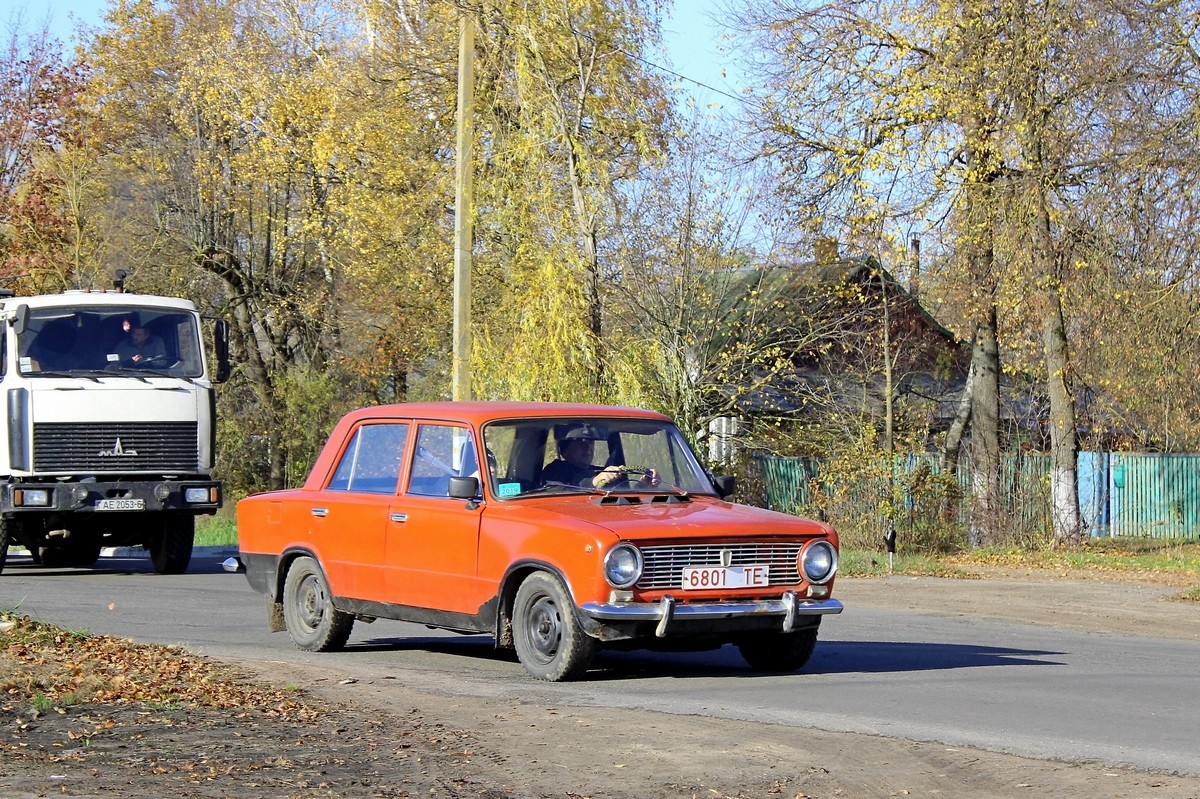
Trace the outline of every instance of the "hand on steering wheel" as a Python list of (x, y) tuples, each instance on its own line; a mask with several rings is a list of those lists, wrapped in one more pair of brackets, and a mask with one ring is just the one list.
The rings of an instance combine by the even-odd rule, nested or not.
[(614, 465), (606, 467), (595, 475), (592, 480), (593, 486), (597, 488), (612, 488), (624, 481), (628, 482), (628, 477), (623, 467)]

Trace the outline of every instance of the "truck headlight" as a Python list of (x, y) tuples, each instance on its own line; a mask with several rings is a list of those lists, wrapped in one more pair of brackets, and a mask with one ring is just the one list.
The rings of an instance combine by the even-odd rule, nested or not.
[(810, 543), (803, 548), (800, 557), (800, 570), (802, 574), (810, 583), (819, 584), (827, 582), (835, 575), (837, 568), (837, 551), (827, 540), (819, 540)]
[(32, 507), (30, 506), (43, 507), (49, 506), (50, 502), (50, 491), (46, 489), (37, 489), (25, 488), (14, 490), (14, 504), (19, 506)]
[(206, 503), (210, 502), (209, 488), (205, 487), (192, 487), (184, 489), (184, 499), (186, 503), (193, 504)]
[(616, 546), (607, 553), (604, 560), (604, 572), (606, 580), (615, 588), (624, 589), (633, 586), (641, 577), (643, 566), (643, 560), (639, 549), (629, 544), (624, 543)]

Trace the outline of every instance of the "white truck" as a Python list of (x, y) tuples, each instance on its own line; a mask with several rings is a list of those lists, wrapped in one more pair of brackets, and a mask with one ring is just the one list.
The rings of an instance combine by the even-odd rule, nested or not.
[(143, 546), (158, 573), (183, 573), (191, 560), (196, 515), (215, 513), (222, 503), (222, 484), (212, 478), (216, 427), (214, 384), (227, 378), (229, 370), (227, 326), (219, 320), (214, 327), (216, 366), (211, 374), (205, 357), (200, 313), (190, 300), (126, 293), (119, 279), (114, 290), (68, 291), (61, 294), (23, 297), (0, 292), (0, 383), (8, 413), (7, 426), (0, 426), (0, 571), (4, 566), (10, 545), (24, 545), (38, 564), (91, 566), (106, 546)]

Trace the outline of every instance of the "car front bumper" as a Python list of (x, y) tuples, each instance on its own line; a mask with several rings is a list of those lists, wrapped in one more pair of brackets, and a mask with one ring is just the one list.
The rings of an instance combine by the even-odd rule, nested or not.
[(780, 599), (743, 601), (679, 603), (670, 594), (653, 603), (611, 603), (591, 602), (583, 604), (579, 609), (583, 616), (604, 625), (628, 623), (656, 622), (654, 634), (659, 638), (666, 637), (677, 623), (693, 621), (722, 621), (727, 626), (736, 626), (738, 618), (759, 620), (778, 616), (780, 632), (789, 632), (808, 625), (800, 621), (806, 617), (839, 614), (843, 609), (842, 603), (835, 599), (805, 599), (789, 590)]

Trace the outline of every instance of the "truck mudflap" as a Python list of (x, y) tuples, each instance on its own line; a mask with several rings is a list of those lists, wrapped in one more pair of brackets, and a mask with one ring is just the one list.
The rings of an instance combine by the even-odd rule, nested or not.
[(136, 480), (47, 483), (43, 482), (15, 482), (8, 484), (0, 494), (0, 512), (5, 514), (46, 513), (94, 514), (149, 511), (154, 512), (169, 511), (196, 514), (211, 514), (221, 507), (223, 500), (222, 485), (217, 481), (199, 479), (195, 480)]

